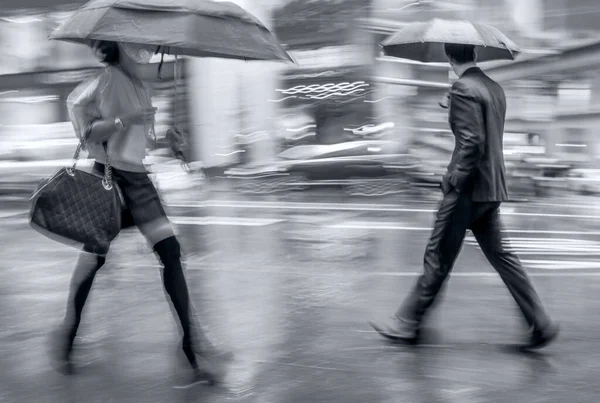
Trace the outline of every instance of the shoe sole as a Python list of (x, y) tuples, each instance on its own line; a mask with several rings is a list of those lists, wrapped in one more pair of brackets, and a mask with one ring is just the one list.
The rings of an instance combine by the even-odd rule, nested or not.
[(60, 335), (57, 336), (57, 332), (55, 330), (51, 335), (46, 342), (46, 352), (49, 362), (51, 368), (56, 372), (63, 375), (68, 376), (74, 374), (74, 368), (73, 364), (70, 360), (66, 359), (62, 359), (61, 355), (58, 350), (59, 349), (58, 345), (57, 340)]
[(50, 365), (53, 370), (58, 373), (62, 375), (67, 376), (74, 375), (74, 371), (73, 367), (71, 363), (58, 362), (51, 360), (50, 361)]
[(188, 389), (198, 385), (202, 385), (215, 386), (217, 383), (212, 379), (207, 378), (205, 379), (198, 379), (194, 380), (188, 384), (185, 384), (173, 386), (173, 389)]
[(206, 383), (211, 386), (214, 386), (222, 383), (228, 372), (230, 366), (234, 359), (233, 354), (229, 353), (224, 353), (217, 356), (207, 359), (201, 356), (197, 357), (198, 369), (196, 370), (200, 371), (200, 379), (195, 383)]
[(389, 333), (380, 327), (380, 326), (373, 322), (369, 322), (369, 325), (378, 333), (385, 338), (397, 344), (402, 344), (413, 345), (418, 344), (418, 336), (414, 337), (415, 338), (400, 337)]
[(557, 325), (556, 329), (555, 327), (550, 335), (550, 336), (543, 340), (541, 343), (533, 344), (526, 345), (524, 348), (526, 350), (538, 350), (543, 348), (554, 342), (558, 337), (560, 332), (560, 329)]

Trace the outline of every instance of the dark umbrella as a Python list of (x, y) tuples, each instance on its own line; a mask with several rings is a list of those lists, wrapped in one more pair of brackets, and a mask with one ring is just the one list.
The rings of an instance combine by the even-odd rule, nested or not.
[(412, 23), (384, 41), (382, 45), (385, 55), (430, 63), (447, 62), (444, 47), (445, 43), (472, 45), (476, 46), (477, 60), (481, 62), (505, 59), (512, 60), (520, 53), (520, 49), (507, 37), (497, 29), (489, 25), (474, 23), (468, 21), (433, 19), (427, 22)]
[(156, 52), (199, 57), (211, 57), (248, 60), (271, 60), (294, 61), (275, 37), (257, 18), (233, 3), (204, 0), (93, 0), (87, 3), (50, 35), (50, 39), (89, 44), (96, 40), (152, 45), (158, 47)]

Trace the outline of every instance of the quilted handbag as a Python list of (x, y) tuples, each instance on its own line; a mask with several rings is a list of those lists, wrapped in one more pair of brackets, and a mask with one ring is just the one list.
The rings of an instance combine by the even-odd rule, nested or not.
[(107, 253), (111, 242), (119, 233), (121, 229), (121, 214), (124, 205), (120, 191), (112, 177), (112, 169), (108, 161), (104, 175), (84, 171), (76, 168), (84, 142), (79, 143), (75, 153), (73, 166), (63, 168), (50, 178), (43, 181), (30, 199), (30, 224), (33, 229), (51, 239), (70, 246), (79, 247), (83, 244), (87, 246), (90, 252), (103, 255)]

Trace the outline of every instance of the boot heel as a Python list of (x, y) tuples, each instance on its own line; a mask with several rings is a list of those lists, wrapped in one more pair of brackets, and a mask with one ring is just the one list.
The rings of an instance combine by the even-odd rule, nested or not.
[(188, 361), (191, 366), (195, 371), (198, 370), (198, 362), (196, 356), (196, 354), (190, 342), (183, 342), (182, 345), (182, 349), (184, 354)]
[(73, 346), (73, 342), (69, 340), (69, 334), (61, 329), (58, 329), (52, 332), (47, 342), (47, 350), (51, 367), (57, 372), (66, 375), (74, 375), (74, 367), (71, 360), (71, 354)]

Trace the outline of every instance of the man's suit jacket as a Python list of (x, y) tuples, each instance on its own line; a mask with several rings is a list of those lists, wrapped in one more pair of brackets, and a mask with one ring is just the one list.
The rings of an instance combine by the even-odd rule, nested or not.
[(449, 122), (455, 138), (455, 146), (449, 166), (444, 181), (459, 192), (470, 194), (473, 201), (480, 202), (502, 202), (508, 200), (508, 195), (505, 177), (505, 168), (503, 150), (503, 138), (506, 108), (506, 100), (504, 92), (500, 85), (487, 76), (481, 69), (474, 67), (467, 70), (453, 85), (450, 92), (450, 99)]

